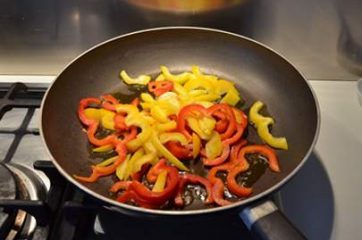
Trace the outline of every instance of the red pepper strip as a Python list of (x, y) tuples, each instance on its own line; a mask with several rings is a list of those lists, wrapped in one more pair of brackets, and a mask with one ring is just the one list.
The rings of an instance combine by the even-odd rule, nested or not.
[(221, 179), (217, 179), (215, 183), (213, 184), (212, 191), (212, 196), (214, 200), (218, 205), (223, 206), (232, 204), (233, 203), (229, 201), (224, 199), (224, 184)]
[(246, 171), (249, 167), (249, 164), (241, 164), (237, 166), (236, 165), (229, 169), (229, 172), (227, 176), (227, 186), (229, 190), (229, 191), (233, 193), (239, 197), (245, 197), (249, 196), (252, 192), (252, 188), (248, 188), (243, 186), (241, 186), (237, 183), (236, 178), (239, 173), (242, 172)]
[(192, 159), (193, 157), (192, 152), (192, 148), (191, 148), (187, 146), (182, 146), (179, 142), (175, 141), (168, 141), (165, 145), (165, 146), (176, 158), (181, 159)]
[(150, 203), (139, 196), (132, 190), (127, 190), (121, 194), (116, 200), (122, 203), (126, 203), (132, 201), (133, 201), (139, 206), (144, 208), (148, 208), (153, 209), (151, 208), (156, 208), (159, 206)]
[(214, 200), (217, 204), (222, 206), (227, 205), (233, 203), (229, 201), (224, 199), (224, 184), (221, 179), (216, 176), (217, 172), (222, 171), (226, 171), (228, 172), (231, 165), (230, 163), (226, 163), (226, 164), (221, 165), (211, 168), (208, 173), (208, 179), (213, 186), (212, 189), (212, 196)]
[(230, 152), (230, 146), (227, 144), (223, 143), (223, 150), (222, 154), (218, 157), (214, 159), (210, 159), (204, 158), (202, 159), (205, 166), (214, 166), (219, 165), (227, 160), (228, 157)]
[(166, 92), (171, 91), (173, 88), (173, 82), (168, 80), (163, 80), (165, 81), (152, 81), (148, 83), (148, 88), (149, 92), (153, 93), (157, 98), (159, 96)]
[(228, 126), (228, 121), (225, 119), (220, 119), (222, 120), (218, 120), (215, 126), (215, 130), (219, 133), (221, 133), (225, 132)]
[(154, 165), (148, 172), (146, 176), (148, 182), (152, 183), (156, 182), (158, 176), (162, 170), (166, 167), (167, 167), (166, 163), (166, 159), (163, 158), (159, 160), (159, 162)]
[(114, 125), (115, 129), (122, 131), (124, 131), (128, 129), (128, 128), (125, 122), (125, 117), (123, 113), (119, 113), (115, 114), (115, 115), (113, 119), (114, 121)]
[(119, 191), (120, 190), (127, 190), (128, 188), (131, 183), (131, 181), (117, 181), (117, 182), (113, 184), (109, 190), (111, 192), (115, 193)]
[(133, 99), (131, 103), (131, 105), (133, 105), (137, 107), (140, 103), (140, 99), (137, 97)]
[(127, 152), (127, 149), (125, 143), (120, 142), (116, 147), (116, 149), (115, 149), (118, 154), (118, 157), (111, 165), (102, 167), (100, 166), (95, 166), (94, 169), (103, 176), (108, 175), (114, 173), (119, 165), (125, 160)]
[(243, 140), (238, 143), (237, 144), (232, 146), (230, 154), (230, 162), (233, 163), (237, 163), (238, 159), (238, 156), (239, 152), (242, 147), (246, 146), (247, 142), (244, 138)]
[(280, 172), (280, 169), (278, 160), (276, 154), (272, 149), (265, 145), (249, 145), (242, 148), (241, 149), (238, 156), (239, 160), (239, 161), (243, 161), (247, 162), (246, 158), (245, 157), (246, 154), (259, 153), (264, 156), (268, 159), (270, 169), (274, 171), (275, 172)]
[(98, 105), (102, 102), (99, 99), (95, 98), (83, 98), (85, 99), (81, 99), (78, 109), (78, 114), (81, 121), (84, 125), (89, 126), (97, 121), (90, 119), (89, 120), (86, 116), (84, 112), (85, 108), (89, 106), (90, 104), (94, 104)]
[(101, 97), (104, 101), (102, 102), (102, 106), (103, 108), (108, 110), (113, 111), (114, 111), (115, 113), (116, 109), (115, 105), (119, 104), (119, 102), (116, 98), (111, 95), (105, 95)]
[(88, 177), (81, 176), (75, 175), (73, 175), (74, 178), (80, 181), (85, 182), (91, 183), (97, 181), (98, 179), (101, 175), (96, 171), (95, 172), (94, 166), (91, 166), (92, 170), (92, 174)]
[(195, 112), (199, 112), (200, 113), (204, 116), (208, 116), (208, 112), (206, 108), (199, 104), (189, 104), (191, 105), (184, 106), (179, 112), (177, 118), (177, 130), (183, 134), (184, 134), (186, 138), (190, 139), (192, 138), (191, 134), (187, 131), (186, 126), (186, 117), (189, 116)]
[(136, 194), (137, 195), (151, 204), (157, 205), (161, 205), (163, 204), (172, 197), (175, 192), (177, 188), (179, 179), (178, 176), (178, 170), (174, 167), (168, 166), (166, 166), (162, 169), (166, 169), (168, 172), (167, 176), (167, 180), (165, 189), (161, 192), (153, 192), (140, 182), (138, 181), (133, 181), (129, 187), (129, 189), (133, 190)]
[(113, 134), (106, 137), (102, 139), (97, 139), (95, 136), (95, 134), (98, 128), (99, 124), (99, 122), (93, 122), (89, 127), (87, 131), (87, 133), (88, 139), (90, 143), (96, 146), (101, 146), (111, 144), (117, 145), (116, 144), (119, 142), (116, 134)]
[(180, 176), (178, 187), (178, 190), (174, 200), (175, 205), (179, 207), (185, 206), (184, 205), (184, 201), (182, 197), (182, 193), (184, 190), (186, 184), (186, 180)]
[(229, 105), (221, 103), (222, 104), (216, 104), (212, 106), (207, 109), (209, 114), (214, 116), (215, 112), (221, 111), (225, 113), (229, 122), (228, 127), (225, 132), (220, 134), (221, 139), (224, 140), (230, 138), (236, 129), (236, 120), (232, 109)]
[(207, 192), (207, 197), (205, 201), (206, 204), (210, 204), (213, 203), (212, 192), (212, 186), (210, 182), (206, 179), (202, 177), (197, 175), (189, 174), (185, 173), (182, 177), (181, 175), (180, 178), (179, 187), (177, 195), (175, 199), (175, 203), (179, 206), (183, 206), (184, 204), (182, 197), (182, 193), (187, 183), (198, 184), (200, 184), (204, 186)]
[(228, 144), (230, 145), (235, 143), (236, 142), (240, 139), (244, 132), (244, 130), (245, 128), (239, 124), (237, 126), (237, 130), (235, 134), (231, 137), (222, 141), (223, 143)]
[(137, 172), (132, 174), (131, 177), (132, 180), (142, 181), (142, 177), (149, 168), (150, 166), (150, 164), (144, 164), (141, 168), (141, 170)]

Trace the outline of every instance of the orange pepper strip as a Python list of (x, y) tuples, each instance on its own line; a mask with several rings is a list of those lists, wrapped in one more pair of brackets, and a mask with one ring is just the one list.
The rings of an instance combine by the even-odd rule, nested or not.
[(95, 134), (98, 128), (99, 124), (99, 122), (93, 122), (89, 127), (87, 131), (88, 140), (94, 145), (98, 146), (102, 146), (105, 145), (112, 144), (116, 145), (118, 141), (117, 136), (114, 134), (108, 136), (102, 139), (97, 139), (95, 136)]

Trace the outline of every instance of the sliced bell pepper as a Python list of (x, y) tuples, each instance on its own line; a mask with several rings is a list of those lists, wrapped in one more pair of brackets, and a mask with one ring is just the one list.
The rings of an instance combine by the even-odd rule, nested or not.
[(211, 137), (208, 141), (205, 146), (205, 153), (207, 158), (210, 159), (214, 159), (219, 156), (223, 151), (223, 147), (222, 142), (220, 136), (217, 132), (213, 132)]
[(263, 107), (264, 105), (261, 101), (257, 101), (252, 105), (250, 109), (249, 114), (250, 121), (254, 124), (261, 139), (263, 140), (269, 145), (276, 148), (287, 150), (288, 148), (287, 139), (284, 137), (275, 137), (270, 133), (269, 129), (269, 125), (273, 125), (274, 123), (274, 119), (270, 117), (266, 117), (262, 116), (259, 112)]
[(142, 85), (146, 85), (151, 81), (151, 77), (146, 75), (140, 75), (136, 78), (132, 78), (127, 74), (125, 70), (123, 70), (120, 72), (120, 76), (126, 84), (130, 85), (137, 84)]
[[(187, 81), (189, 80), (191, 73), (185, 72), (182, 73), (177, 75), (171, 74), (166, 66), (160, 66), (161, 71), (163, 75), (163, 76), (162, 80), (167, 79), (176, 82), (180, 84), (182, 84)], [(160, 79), (158, 81), (162, 79), (160, 77)], [(157, 82), (157, 79), (156, 80)]]
[(181, 159), (191, 159), (192, 157), (192, 150), (191, 145), (186, 145), (184, 146), (180, 144), (182, 143), (175, 141), (170, 141), (166, 142), (165, 146), (176, 158)]
[(235, 166), (231, 169), (230, 170), (227, 176), (227, 186), (230, 192), (231, 192), (239, 197), (248, 197), (251, 193), (252, 195), (252, 188), (244, 187), (246, 186), (241, 186), (237, 183), (236, 178), (238, 174), (247, 170), (245, 166), (243, 165), (238, 165), (240, 166)]
[(191, 105), (184, 106), (179, 112), (177, 118), (177, 127), (178, 131), (185, 135), (188, 139), (191, 139), (192, 138), (191, 134), (187, 131), (186, 126), (186, 118), (189, 116), (194, 116), (194, 114), (199, 114), (207, 116), (208, 113), (206, 108), (201, 105), (197, 104), (189, 104)]
[(114, 147), (112, 144), (107, 144), (109, 145), (105, 145), (95, 148), (92, 149), (92, 152), (98, 153), (102, 153), (111, 151)]
[(235, 90), (229, 90), (226, 94), (221, 100), (220, 103), (224, 103), (228, 104), (232, 106), (235, 106), (240, 100), (239, 93)]
[(82, 98), (79, 104), (78, 110), (78, 114), (79, 118), (84, 125), (89, 126), (95, 122), (97, 120), (91, 119), (89, 119), (85, 114), (85, 112), (84, 112), (87, 107), (93, 104), (98, 105), (102, 102), (99, 99), (95, 98), (84, 98), (83, 100)]
[(168, 80), (163, 80), (165, 81), (153, 81), (148, 83), (148, 88), (149, 92), (153, 93), (156, 97), (158, 97), (167, 92), (172, 91), (173, 87), (173, 82)]
[(183, 202), (182, 194), (184, 191), (185, 186), (189, 183), (194, 184), (201, 184), (205, 189), (207, 193), (207, 197), (205, 200), (205, 204), (210, 204), (214, 202), (212, 195), (212, 186), (209, 180), (197, 175), (185, 173), (185, 174), (180, 176), (179, 185), (177, 194), (175, 198), (175, 204), (180, 207), (184, 205), (184, 200)]
[(117, 138), (117, 135), (115, 134), (108, 135), (108, 136), (101, 139), (96, 138), (95, 135), (99, 125), (99, 122), (93, 122), (89, 127), (87, 131), (87, 133), (88, 139), (90, 143), (96, 146), (102, 146), (112, 144), (116, 145), (119, 142)]
[(163, 169), (168, 171), (167, 177), (167, 181), (165, 189), (161, 192), (153, 192), (140, 182), (138, 181), (134, 181), (130, 184), (129, 189), (134, 191), (139, 197), (147, 201), (148, 203), (156, 205), (161, 205), (163, 204), (172, 197), (177, 189), (178, 184), (179, 180), (178, 175), (178, 170), (174, 167), (169, 166), (165, 166)]
[(120, 190), (124, 190), (128, 189), (128, 188), (132, 181), (118, 181), (114, 183), (111, 187), (109, 191), (115, 193), (119, 191)]
[(192, 155), (194, 159), (199, 155), (201, 148), (201, 140), (197, 134), (193, 133), (192, 136), (192, 144), (193, 148), (192, 151)]
[(188, 141), (184, 135), (180, 133), (176, 132), (168, 132), (164, 133), (161, 133), (159, 136), (159, 138), (162, 144), (163, 144), (170, 141), (176, 141), (184, 145), (188, 144)]
[(109, 158), (105, 160), (104, 160), (96, 165), (96, 166), (100, 167), (107, 166), (113, 163), (118, 157), (119, 156), (115, 156), (110, 158)]
[(155, 131), (152, 131), (151, 137), (151, 141), (153, 145), (160, 154), (166, 158), (166, 159), (180, 170), (189, 171), (189, 169), (179, 160), (164, 146), (162, 144), (158, 138), (158, 137)]
[(203, 164), (206, 166), (214, 166), (219, 165), (223, 163), (227, 160), (228, 157), (230, 152), (230, 146), (228, 144), (224, 144), (223, 142), (223, 150), (222, 154), (218, 157), (214, 159), (202, 158)]
[(103, 108), (110, 111), (114, 111), (116, 110), (115, 105), (119, 104), (119, 102), (116, 98), (111, 95), (104, 95), (101, 97), (102, 101), (102, 108)]
[(235, 132), (236, 128), (236, 122), (234, 114), (232, 109), (229, 105), (225, 104), (221, 103), (223, 104), (216, 104), (207, 109), (207, 110), (210, 115), (214, 115), (218, 112), (220, 111), (221, 113), (225, 114), (228, 121), (229, 122), (228, 127), (225, 132), (221, 133), (221, 139), (224, 140), (231, 137), (231, 135)]
[(152, 192), (162, 192), (164, 189), (166, 185), (167, 175), (167, 170), (162, 170), (158, 176), (156, 181), (152, 189)]
[(246, 154), (260, 154), (267, 158), (268, 159), (269, 167), (272, 171), (276, 172), (280, 172), (279, 162), (276, 155), (275, 151), (266, 145), (249, 145), (242, 148), (241, 149), (238, 155), (238, 159), (246, 162)]

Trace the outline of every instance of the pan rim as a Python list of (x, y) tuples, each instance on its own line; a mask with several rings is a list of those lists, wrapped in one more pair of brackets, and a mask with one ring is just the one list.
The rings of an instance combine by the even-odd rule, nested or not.
[[(270, 47), (251, 38), (238, 34), (222, 30), (212, 28), (188, 26), (168, 26), (164, 27), (161, 27), (145, 29), (124, 34), (111, 38), (95, 45), (89, 49), (81, 53), (64, 67), (53, 81), (45, 93), (41, 103), (40, 112), (40, 135), (46, 150), (50, 157), (52, 162), (60, 173), (70, 182), (86, 193), (97, 199), (101, 200), (110, 205), (111, 209), (124, 212), (120, 208), (134, 212), (148, 215), (150, 214), (174, 216), (188, 216), (195, 215), (216, 213), (221, 211), (240, 208), (263, 198), (276, 191), (289, 181), (299, 170), (304, 164), (312, 152), (317, 142), (320, 130), (320, 107), (315, 92), (306, 78), (286, 57)], [(280, 181), (269, 188), (254, 196), (247, 198), (226, 206), (220, 206), (211, 208), (192, 210), (170, 210), (148, 209), (134, 206), (118, 202), (115, 200), (104, 196), (90, 189), (77, 181), (58, 164), (48, 147), (44, 136), (43, 127), (43, 109), (48, 95), (56, 81), (65, 70), (84, 55), (103, 45), (113, 41), (135, 35), (149, 32), (171, 30), (195, 30), (209, 32), (219, 33), (246, 40), (264, 48), (282, 59), (302, 77), (312, 95), (315, 104), (317, 121), (315, 134), (312, 142), (304, 157), (295, 168)]]

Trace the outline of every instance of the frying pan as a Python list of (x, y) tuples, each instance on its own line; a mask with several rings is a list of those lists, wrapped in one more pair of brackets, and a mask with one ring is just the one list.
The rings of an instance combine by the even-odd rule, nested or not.
[[(66, 179), (107, 206), (127, 214), (139, 216), (157, 216), (168, 217), (193, 216), (242, 210), (241, 216), (248, 227), (264, 239), (303, 239), (298, 230), (289, 227), (286, 221), (270, 201), (259, 201), (277, 190), (295, 175), (307, 159), (315, 144), (319, 130), (320, 115), (317, 102), (312, 90), (304, 78), (293, 65), (273, 50), (251, 39), (227, 32), (211, 29), (191, 27), (167, 27), (141, 31), (124, 35), (111, 39), (92, 48), (71, 62), (59, 75), (48, 90), (43, 100), (41, 120), (41, 134), (56, 167)], [(121, 69), (126, 69), (130, 75), (148, 74), (157, 75), (161, 64), (168, 66), (173, 73), (189, 70), (191, 65), (199, 65), (203, 71), (233, 81), (236, 85), (245, 101), (245, 106), (250, 106), (256, 99), (266, 103), (268, 112), (277, 120), (273, 132), (277, 136), (287, 136), (290, 150), (278, 152), (282, 172), (277, 174), (267, 171), (253, 186), (254, 192), (252, 196), (227, 206), (203, 209), (175, 210), (164, 210), (146, 209), (119, 203), (109, 197), (108, 189), (112, 182), (111, 177), (102, 178), (95, 183), (87, 184), (76, 181), (71, 175), (90, 175), (90, 166), (95, 160), (91, 158), (87, 146), (87, 140), (76, 113), (80, 99), (92, 96), (97, 97), (106, 93), (118, 92), (132, 94), (121, 82), (118, 75)]]

